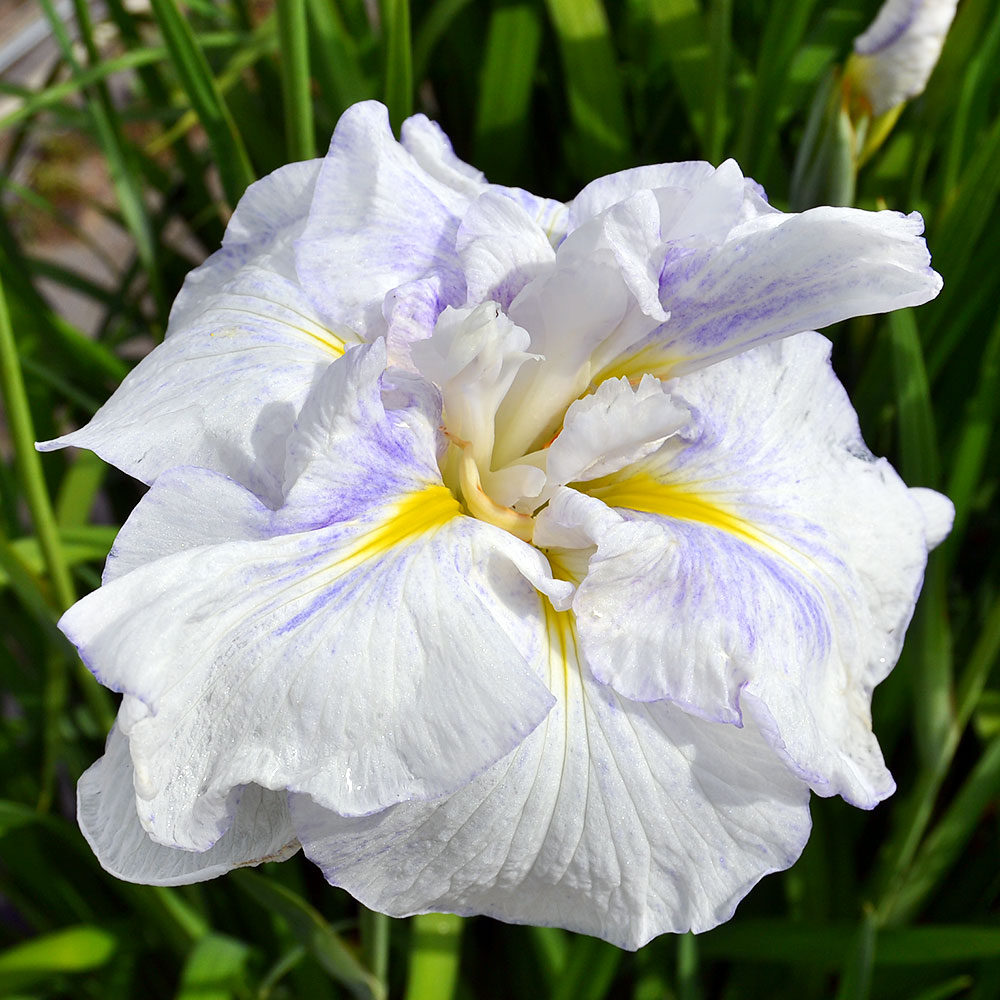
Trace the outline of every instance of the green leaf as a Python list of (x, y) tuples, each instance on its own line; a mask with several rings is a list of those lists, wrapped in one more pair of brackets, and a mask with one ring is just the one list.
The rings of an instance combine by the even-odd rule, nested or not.
[(153, 12), (159, 24), (175, 70), (196, 115), (206, 134), (230, 207), (234, 207), (245, 190), (256, 178), (243, 142), (192, 28), (174, 0), (151, 0)]
[[(798, 966), (807, 965), (830, 969), (843, 965), (850, 950), (857, 940), (857, 929), (849, 924), (798, 925), (784, 920), (747, 919), (732, 922), (698, 937), (703, 956), (752, 963), (778, 963)], [(874, 966), (914, 966), (995, 958), (1000, 957), (1000, 928), (957, 924), (884, 930), (879, 933)]]
[(706, 128), (708, 113), (706, 98), (710, 92), (713, 54), (709, 40), (708, 27), (698, 0), (643, 0), (640, 4), (640, 16), (649, 35), (648, 69), (653, 79), (669, 65), (677, 89), (685, 107), (691, 128), (697, 134), (702, 148), (706, 148)]
[(953, 563), (964, 537), (975, 494), (979, 488), (987, 463), (990, 445), (1000, 416), (1000, 317), (997, 318), (978, 364), (978, 384), (967, 405), (948, 475), (946, 492), (956, 506), (956, 516), (953, 531), (945, 545), (949, 566)]
[(309, 29), (313, 39), (313, 65), (320, 91), (329, 111), (337, 115), (351, 104), (378, 96), (378, 88), (375, 81), (364, 70), (361, 43), (350, 34), (342, 17), (336, 0), (308, 0)]
[(530, 152), (528, 136), (529, 112), (542, 34), (542, 19), (537, 5), (527, 1), (496, 7), (490, 17), (480, 81), (480, 95), (475, 126), (476, 161), (492, 179), (515, 181), (519, 171), (523, 171)]
[(987, 748), (945, 813), (928, 835), (909, 869), (894, 901), (891, 917), (895, 922), (904, 922), (914, 917), (951, 869), (959, 862), (961, 854), (979, 823), (986, 808), (995, 802), (1000, 792), (1000, 739), (995, 739)]
[(752, 87), (741, 112), (742, 125), (737, 144), (737, 157), (744, 170), (756, 177), (765, 176), (767, 164), (774, 152), (780, 133), (776, 125), (784, 96), (788, 90), (787, 82), (794, 56), (801, 46), (815, 5), (815, 0), (776, 0), (769, 4)]
[(876, 926), (874, 908), (866, 906), (853, 943), (849, 951), (836, 996), (838, 1000), (867, 1000), (870, 994), (876, 944)]
[(304, 945), (326, 971), (354, 995), (365, 1000), (385, 1000), (386, 992), (384, 987), (360, 962), (315, 909), (290, 890), (258, 873), (243, 870), (235, 873), (229, 877), (266, 910), (283, 918), (288, 924), (296, 938)]
[[(427, 74), (431, 57), (437, 45), (447, 33), (458, 16), (473, 0), (437, 0), (425, 13), (415, 33), (413, 47), (413, 79), (419, 84)], [(516, 57), (516, 53), (510, 53), (511, 57)]]
[(24, 989), (58, 974), (87, 972), (99, 968), (108, 962), (118, 947), (117, 939), (109, 932), (97, 926), (81, 925), (38, 937), (0, 952), (0, 991), (7, 992), (17, 989)]
[[(122, 216), (142, 261), (154, 298), (162, 306), (162, 292), (156, 244), (142, 189), (141, 179), (134, 148), (126, 142), (123, 125), (105, 82), (99, 79), (87, 92), (87, 105), (97, 139), (104, 153)], [(85, 71), (78, 60), (68, 34), (51, 0), (40, 0), (64, 58), (76, 77)], [(79, 30), (91, 66), (101, 62), (94, 39), (89, 7), (83, 0), (72, 0)]]
[(413, 76), (410, 7), (410, 0), (382, 0), (381, 5), (385, 35), (384, 42), (385, 63), (384, 70), (384, 98), (393, 127), (398, 130), (403, 120), (411, 114), (413, 109)]
[(405, 1000), (449, 1000), (454, 996), (458, 978), (463, 925), (462, 918), (452, 914), (440, 913), (429, 913), (412, 917), (411, 924), (410, 962)]
[(575, 129), (571, 137), (573, 160), (586, 180), (627, 166), (630, 156), (630, 143), (621, 74), (612, 40), (607, 14), (600, 0), (546, 0), (546, 6), (559, 43), (570, 114)]
[[(86, 526), (78, 529), (71, 529), (59, 532), (60, 544), (63, 559), (68, 566), (91, 561), (104, 560), (117, 533), (117, 528), (110, 526)], [(46, 573), (46, 562), (40, 542), (36, 537), (27, 537), (8, 542), (10, 549), (29, 572), (40, 577)], [(0, 566), (0, 588), (7, 586), (12, 580)]]
[(623, 955), (621, 950), (596, 938), (581, 935), (573, 937), (557, 987), (552, 995), (553, 1000), (599, 1000), (604, 997), (619, 968)]
[(280, 61), (287, 150), (289, 161), (312, 159), (316, 154), (313, 114), (305, 0), (278, 0), (277, 7), (279, 44), (281, 56)]
[(186, 961), (181, 976), (180, 986), (175, 1000), (228, 1000), (239, 995), (245, 967), (250, 953), (250, 948), (246, 943), (224, 935), (212, 933), (203, 937), (196, 943)]

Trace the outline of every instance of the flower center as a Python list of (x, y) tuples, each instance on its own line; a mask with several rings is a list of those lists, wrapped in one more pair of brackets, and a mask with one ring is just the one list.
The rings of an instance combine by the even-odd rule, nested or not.
[(471, 514), (478, 519), (499, 527), (513, 534), (524, 541), (531, 543), (533, 539), (534, 519), (531, 515), (520, 513), (510, 507), (499, 504), (488, 495), (482, 485), (480, 471), (474, 457), (471, 444), (466, 444), (462, 447), (459, 459), (459, 481), (462, 497)]

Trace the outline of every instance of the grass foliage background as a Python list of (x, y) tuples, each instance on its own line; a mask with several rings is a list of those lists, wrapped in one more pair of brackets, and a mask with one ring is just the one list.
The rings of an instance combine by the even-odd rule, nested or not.
[[(958, 511), (955, 533), (934, 556), (902, 661), (875, 697), (875, 726), (900, 791), (871, 814), (815, 797), (813, 838), (793, 870), (764, 879), (725, 926), (696, 938), (664, 936), (634, 955), (563, 931), (434, 916), (393, 922), (362, 911), (301, 858), (174, 891), (126, 885), (103, 874), (74, 826), (73, 785), (100, 751), (113, 708), (53, 625), (65, 605), (98, 583), (103, 556), (142, 489), (86, 453), (37, 456), (27, 443), (81, 424), (163, 332), (170, 304), (190, 266), (219, 244), (230, 208), (250, 181), (293, 159), (322, 154), (341, 110), (363, 97), (386, 100), (395, 125), (415, 109), (439, 119), (461, 155), (498, 181), (565, 199), (598, 174), (644, 162), (733, 156), (785, 208), (796, 150), (815, 89), (878, 9), (876, 0), (411, 0), (152, 1), (148, 9), (106, 0), (108, 26), (94, 25), (86, 0), (73, 0), (74, 31), (60, 22), (52, 0), (39, 0), (61, 49), (60, 63), (37, 91), (0, 83), (19, 103), (1, 121), (0, 340), (6, 427), (0, 470), (0, 667), (4, 685), (0, 743), (0, 995), (32, 997), (324, 1000), (341, 996), (602, 998), (1000, 998), (1000, 815), (1000, 695), (995, 670), (1000, 644), (996, 420), (1000, 403), (1000, 208), (1000, 8), (994, 0), (962, 0), (938, 70), (859, 178), (858, 205), (921, 211), (944, 292), (922, 309), (846, 323), (833, 330), (836, 368), (852, 394), (871, 448), (891, 458), (909, 483), (948, 491)], [(39, 251), (41, 233), (58, 232), (98, 256), (107, 252), (80, 221), (78, 179), (66, 164), (95, 153), (108, 197), (95, 210), (129, 248), (110, 262), (117, 279), (107, 283)], [(41, 280), (81, 295), (99, 318), (87, 336), (40, 293)]]

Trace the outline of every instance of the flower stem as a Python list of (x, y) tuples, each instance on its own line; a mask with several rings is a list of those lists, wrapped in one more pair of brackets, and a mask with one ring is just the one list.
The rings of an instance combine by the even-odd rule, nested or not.
[[(25, 492), (25, 497), (54, 594), (54, 602), (61, 612), (76, 601), (75, 589), (62, 546), (40, 459), (34, 447), (34, 427), (3, 286), (0, 279), (0, 389), (4, 400), (17, 469)], [(47, 740), (47, 757), (51, 763), (55, 749), (55, 728), (62, 715), (66, 694), (66, 656), (54, 655), (48, 658), (45, 696), (46, 716), (53, 732)], [(80, 666), (80, 682), (85, 696), (99, 724), (109, 729), (114, 716), (108, 702), (90, 674)], [(43, 805), (47, 805), (48, 793), (43, 789)]]
[(449, 1000), (453, 996), (457, 985), (461, 950), (462, 918), (452, 914), (431, 914), (416, 915), (411, 921), (412, 931), (408, 982), (405, 1000)]
[(362, 960), (378, 981), (387, 987), (390, 932), (390, 917), (360, 905), (360, 931)]
[(62, 550), (55, 518), (45, 482), (39, 457), (35, 450), (33, 424), (2, 283), (0, 280), (0, 377), (15, 454), (15, 461), (25, 491), (25, 495), (58, 604), (64, 609), (75, 602), (75, 590)]

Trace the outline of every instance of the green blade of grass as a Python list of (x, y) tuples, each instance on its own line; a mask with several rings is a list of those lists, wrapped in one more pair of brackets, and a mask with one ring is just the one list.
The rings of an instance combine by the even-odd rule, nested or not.
[(359, 918), (362, 959), (377, 981), (384, 983), (388, 982), (388, 971), (391, 921), (388, 916), (362, 906)]
[[(944, 564), (932, 558), (925, 580), (924, 591), (916, 615), (912, 645), (918, 665), (914, 729), (924, 767), (932, 766), (953, 722), (952, 640), (948, 623)], [(905, 480), (912, 485), (936, 486), (940, 477), (940, 459), (937, 446), (937, 436), (920, 338), (912, 310), (899, 310), (888, 317), (900, 441), (900, 470)]]
[(0, 380), (16, 461), (34, 526), (58, 603), (63, 610), (75, 602), (75, 589), (63, 555), (54, 514), (42, 470), (40, 458), (34, 447), (34, 428), (3, 288), (3, 282), (0, 278)]
[(957, 348), (961, 328), (949, 323), (952, 300), (961, 303), (960, 294), (965, 287), (978, 287), (981, 283), (976, 278), (976, 269), (970, 269), (969, 264), (980, 237), (989, 224), (1000, 193), (1000, 172), (995, 168), (1000, 156), (1000, 116), (986, 134), (981, 137), (977, 151), (962, 172), (958, 189), (935, 228), (935, 265), (949, 281), (940, 299), (927, 313), (933, 325), (927, 330), (929, 347), (928, 368), (937, 372)]
[(108, 962), (119, 946), (116, 938), (109, 932), (97, 926), (77, 926), (41, 936), (10, 948), (0, 954), (0, 990), (6, 994), (40, 984), (58, 974), (87, 972), (99, 968)]
[(856, 932), (855, 939), (850, 948), (837, 991), (836, 1000), (867, 1000), (871, 990), (871, 982), (876, 949), (876, 923), (874, 917), (874, 910), (870, 907), (866, 907)]
[(429, 913), (416, 916), (411, 921), (411, 936), (410, 959), (405, 1000), (449, 1000), (454, 996), (458, 980), (463, 924), (462, 918), (452, 914), (440, 913)]
[(573, 146), (571, 157), (587, 179), (628, 166), (631, 146), (621, 76), (606, 12), (601, 0), (546, 0), (546, 7), (559, 44), (570, 114), (574, 127), (570, 136)]
[(731, 56), (731, 28), (733, 0), (710, 0), (707, 22), (710, 47), (709, 72), (709, 88), (706, 112), (706, 130), (704, 148), (706, 159), (715, 164), (721, 161), (728, 131), (727, 108), (728, 99), (729, 67)]
[(316, 910), (290, 890), (258, 873), (244, 870), (235, 874), (232, 880), (268, 911), (282, 917), (288, 924), (295, 936), (310, 952), (333, 979), (341, 984), (355, 996), (367, 1000), (385, 1000), (386, 988), (358, 960)]
[(473, 0), (437, 0), (425, 13), (414, 34), (413, 55), (413, 79), (418, 82), (423, 80), (427, 74), (431, 56), (437, 45), (447, 33), (455, 19)]
[[(105, 156), (111, 180), (125, 224), (134, 242), (147, 274), (154, 297), (162, 309), (163, 294), (158, 265), (158, 256), (152, 228), (144, 200), (134, 151), (125, 140), (121, 121), (105, 83), (99, 79), (88, 93), (87, 105), (96, 136)], [(85, 71), (76, 57), (72, 43), (51, 0), (40, 0), (64, 58), (76, 77)], [(82, 0), (73, 0), (78, 25), (91, 65), (97, 65), (101, 61), (93, 37), (89, 8)]]
[[(118, 74), (164, 62), (169, 57), (166, 47), (158, 45), (139, 47), (110, 58), (102, 59), (99, 63), (81, 68), (79, 73), (68, 79), (36, 91), (24, 91), (22, 103), (0, 119), (0, 131), (4, 131), (77, 94), (89, 86)], [(237, 48), (246, 43), (248, 35), (231, 31), (199, 34), (199, 42), (203, 48)]]
[(894, 923), (904, 923), (914, 918), (951, 869), (959, 862), (961, 854), (974, 832), (986, 810), (1000, 793), (1000, 739), (995, 739), (986, 749), (945, 813), (927, 836), (902, 882), (890, 908), (886, 913), (886, 919)]
[(997, 317), (979, 362), (978, 385), (967, 406), (965, 416), (959, 432), (947, 480), (946, 493), (955, 505), (956, 515), (952, 534), (944, 545), (945, 562), (952, 566), (961, 546), (975, 496), (987, 467), (990, 446), (1000, 415), (1000, 316)]
[[(776, 963), (832, 969), (842, 965), (856, 940), (857, 928), (849, 924), (796, 925), (780, 919), (747, 919), (728, 923), (698, 938), (703, 956), (750, 963)], [(955, 925), (922, 925), (918, 927), (882, 930), (879, 934), (874, 966), (920, 966), (1000, 957), (1000, 930), (997, 926)]]
[(403, 120), (411, 114), (413, 109), (413, 73), (410, 0), (381, 0), (384, 36), (384, 81), (383, 94), (393, 127), (398, 130)]
[(104, 531), (110, 547), (116, 527), (97, 526), (89, 527), (87, 523), (98, 492), (106, 478), (108, 466), (93, 452), (81, 450), (63, 478), (56, 497), (55, 510), (56, 518), (64, 544), (68, 542), (68, 533), (74, 529), (86, 530), (88, 534), (94, 531)]
[(800, 47), (811, 18), (815, 0), (778, 0), (769, 6), (752, 88), (741, 113), (742, 125), (736, 145), (738, 160), (746, 171), (756, 177), (766, 176), (768, 163), (777, 145), (778, 131), (776, 124), (794, 55)]
[(678, 936), (677, 941), (677, 992), (678, 1000), (700, 1000), (701, 994), (699, 979), (700, 951), (698, 940), (690, 933)]
[(542, 34), (542, 22), (539, 10), (533, 2), (522, 2), (497, 7), (491, 15), (487, 33), (485, 53), (480, 80), (480, 94), (475, 125), (476, 163), (481, 164), (491, 178), (513, 181), (524, 168), (528, 148), (528, 116)]
[(995, 598), (961, 676), (957, 692), (954, 722), (940, 746), (933, 766), (922, 771), (917, 785), (897, 813), (896, 829), (881, 852), (882, 862), (876, 877), (880, 882), (873, 895), (878, 899), (878, 918), (880, 926), (892, 926), (899, 922), (898, 898), (906, 892), (910, 869), (932, 817), (937, 799), (963, 735), (988, 678), (1000, 655), (1000, 598)]
[(277, 7), (278, 33), (281, 56), (280, 62), (285, 118), (286, 141), (289, 161), (313, 159), (316, 154), (311, 87), (310, 66), (307, 33), (305, 0), (278, 0)]
[(940, 460), (929, 387), (917, 324), (912, 310), (899, 310), (890, 314), (888, 318), (900, 439), (900, 470), (907, 483), (933, 487), (938, 484), (940, 475)]
[(604, 997), (621, 963), (622, 951), (596, 938), (585, 936), (578, 936), (572, 939), (563, 969), (556, 988), (552, 996), (553, 1000), (599, 1000)]
[(235, 206), (246, 187), (256, 179), (244, 143), (224, 101), (193, 30), (174, 0), (151, 0), (153, 12), (159, 24), (176, 73), (196, 115), (206, 134), (230, 207)]
[[(116, 529), (111, 527), (97, 526), (88, 530), (84, 537), (73, 538), (73, 533), (60, 531), (60, 544), (63, 559), (67, 566), (104, 559), (116, 533)], [(45, 575), (46, 563), (40, 542), (35, 536), (7, 542), (9, 549), (29, 572), (40, 579)], [(0, 566), (0, 589), (12, 583), (10, 576)]]
[(379, 93), (376, 82), (364, 68), (360, 43), (349, 32), (335, 0), (308, 0), (308, 16), (310, 31), (314, 41), (313, 64), (320, 91), (329, 111), (335, 115), (355, 102), (377, 97)]
[(243, 995), (242, 984), (243, 975), (250, 953), (250, 948), (247, 944), (232, 937), (216, 933), (210, 933), (201, 938), (192, 949), (184, 965), (176, 1000), (226, 1000)]
[(708, 28), (698, 0), (642, 0), (640, 18), (650, 33), (649, 70), (654, 76), (670, 66), (673, 79), (687, 113), (688, 120), (702, 147), (706, 147), (707, 97), (710, 91), (712, 51), (709, 41)]

